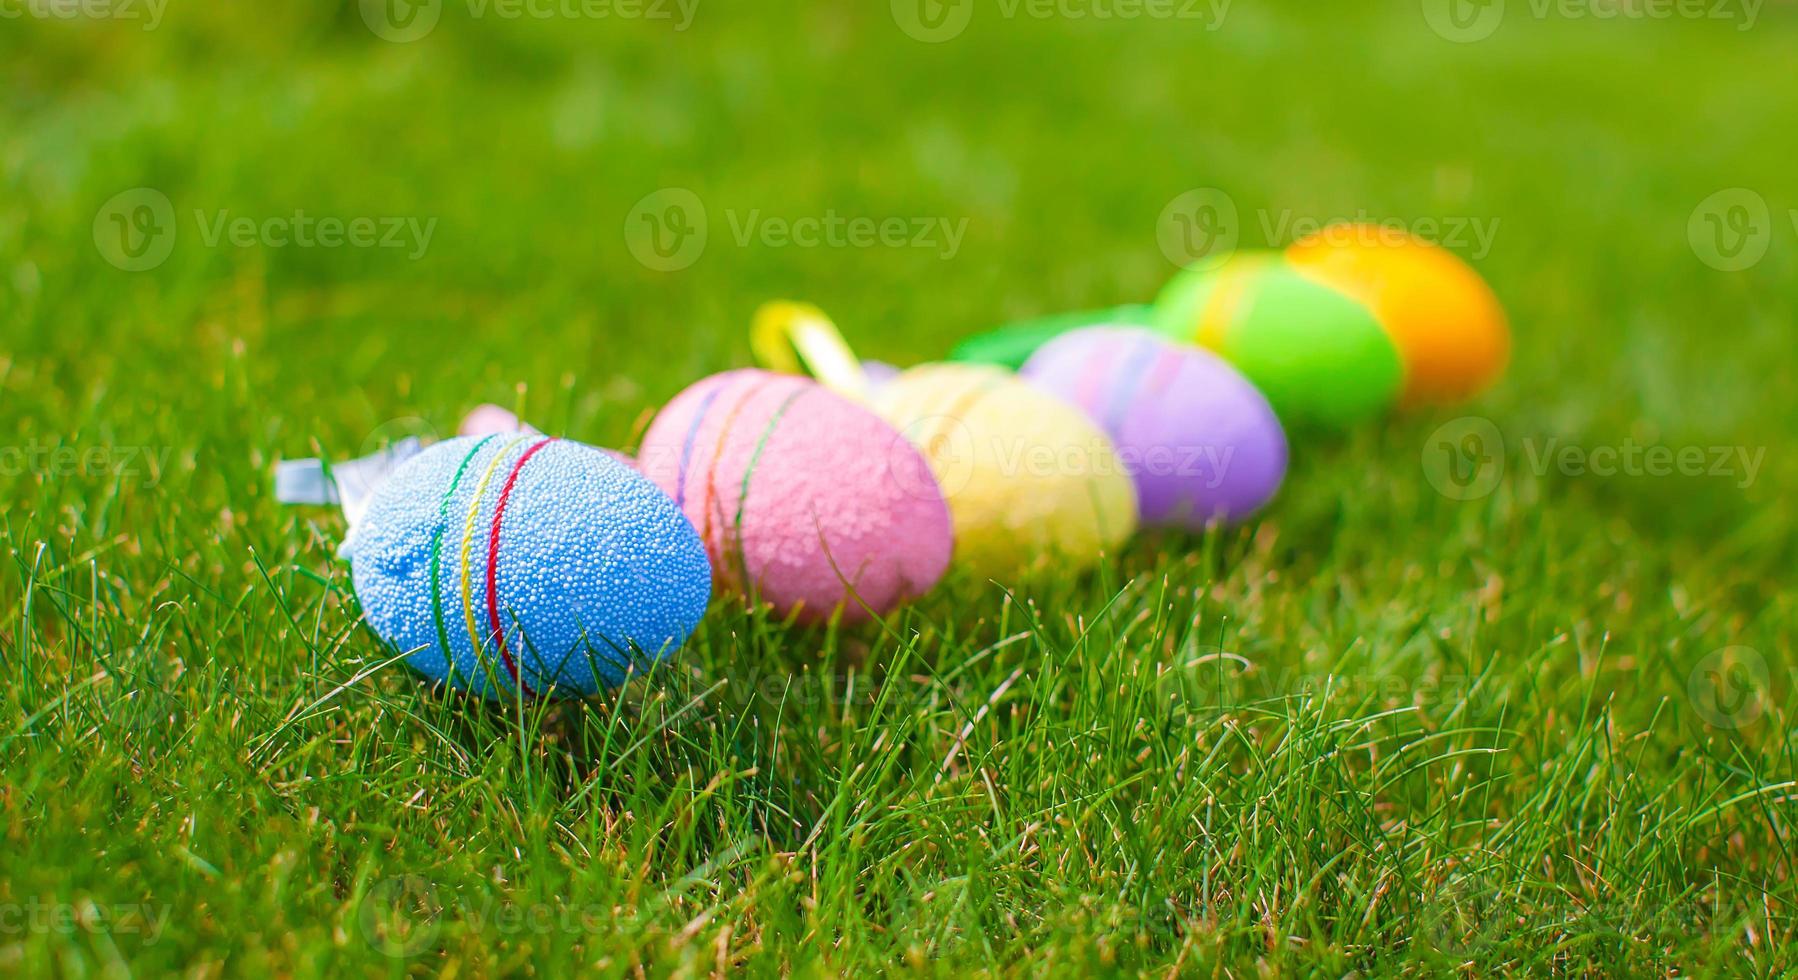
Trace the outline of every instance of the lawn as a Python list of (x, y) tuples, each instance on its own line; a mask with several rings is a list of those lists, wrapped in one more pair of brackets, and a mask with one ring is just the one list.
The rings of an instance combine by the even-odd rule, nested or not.
[[(1798, 388), (1790, 382), (1798, 265), (1793, 6), (1530, 2), (1441, 31), (1440, 4), (1037, 5), (975, 0), (965, 30), (912, 19), (906, 4), (443, 4), (434, 27), (353, 3), (99, 3), (97, 19), (42, 0), (0, 1), (0, 670), (0, 972), (24, 975), (418, 975), (924, 972), (1282, 974), (1774, 974), (1797, 970), (1792, 717)], [(830, 310), (863, 354), (904, 365), (940, 357), (961, 337), (1020, 317), (1148, 299), (1172, 273), (1163, 211), (1185, 191), (1209, 188), (1232, 204), (1240, 246), (1285, 245), (1304, 224), (1343, 217), (1430, 224), (1488, 277), (1514, 317), (1516, 356), (1504, 382), (1466, 407), (1409, 412), (1344, 433), (1298, 432), (1283, 494), (1246, 527), (1142, 535), (1087, 576), (1047, 566), (1005, 583), (960, 574), (885, 624), (840, 629), (793, 625), (724, 596), (670, 667), (593, 702), (489, 705), (430, 689), (363, 627), (337, 548), (341, 515), (274, 502), (270, 475), (278, 458), (357, 455), (399, 434), (447, 434), (475, 403), (516, 400), (547, 431), (628, 449), (657, 407), (699, 376), (749, 363), (747, 321), (763, 299), (806, 298)], [(1503, 439), (1479, 493), (1442, 481), (1443, 436), (1475, 424)], [(638, 224), (686, 192), (704, 245), (647, 252)]]

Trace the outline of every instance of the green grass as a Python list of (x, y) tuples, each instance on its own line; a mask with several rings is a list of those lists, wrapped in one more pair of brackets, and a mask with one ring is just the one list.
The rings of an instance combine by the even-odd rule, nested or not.
[[(0, 20), (0, 441), (6, 448), (0, 616), (0, 973), (73, 975), (703, 973), (723, 965), (806, 975), (908, 966), (926, 972), (1774, 974), (1793, 970), (1794, 485), (1791, 344), (1798, 266), (1791, 8), (1769, 5), (1749, 32), (1730, 24), (1537, 17), (1519, 2), (1489, 41), (1453, 45), (1430, 33), (1414, 3), (1363, 13), (1240, 0), (1215, 32), (1184, 22), (1000, 19), (985, 5), (961, 38), (924, 46), (898, 31), (885, 5), (703, 4), (684, 33), (663, 23), (475, 20), (457, 3), (422, 42), (381, 42), (351, 4), (171, 5), (159, 26)], [(1299, 435), (1285, 493), (1254, 525), (1203, 536), (1145, 535), (1087, 578), (1045, 570), (1004, 586), (961, 576), (881, 628), (802, 629), (723, 598), (672, 670), (593, 704), (487, 706), (429, 690), (363, 627), (334, 550), (342, 519), (271, 500), (272, 462), (317, 451), (349, 456), (396, 430), (452, 428), (461, 411), (524, 386), (538, 424), (593, 443), (627, 446), (655, 407), (699, 375), (747, 363), (747, 315), (764, 298), (802, 296), (831, 309), (864, 353), (905, 364), (940, 356), (958, 337), (1015, 317), (1146, 299), (1172, 271), (1154, 232), (1169, 199), (1205, 185), (1227, 190), (1244, 214), (1243, 244), (1264, 244), (1259, 215), (1473, 218), (1499, 225), (1481, 265), (1514, 314), (1518, 352), (1508, 380), (1468, 409), (1406, 415), (1342, 436)], [(436, 218), (428, 250), (207, 246), (193, 213), (267, 216)], [(967, 219), (959, 250), (739, 246), (729, 216), (819, 216)], [(1769, 448), (1755, 480), (1584, 474), (1531, 465), (1549, 439), (1587, 449), (1625, 444)], [(657, 273), (634, 261), (622, 230), (635, 201), (671, 185), (695, 191), (710, 213), (710, 245), (690, 269)], [(1694, 206), (1733, 186), (1756, 189), (1775, 212), (1767, 258), (1741, 273), (1708, 268), (1686, 241)], [(1421, 461), (1437, 426), (1471, 412), (1503, 432), (1508, 466), (1491, 496), (1458, 502), (1433, 491)], [(167, 195), (179, 221), (173, 254), (145, 273), (107, 265), (93, 238), (102, 202), (139, 185)]]

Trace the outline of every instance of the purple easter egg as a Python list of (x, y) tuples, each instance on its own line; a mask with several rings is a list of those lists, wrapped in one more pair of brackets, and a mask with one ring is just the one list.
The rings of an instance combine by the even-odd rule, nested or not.
[(1267, 399), (1237, 370), (1209, 351), (1173, 342), (1144, 328), (1097, 326), (1068, 332), (1040, 348), (1020, 370), (1023, 378), (1081, 407), (1114, 440), (1120, 457), (1136, 483), (1143, 524), (1200, 528), (1215, 521), (1228, 522), (1243, 520), (1272, 498), (1283, 480), (1289, 452), (1284, 432)]

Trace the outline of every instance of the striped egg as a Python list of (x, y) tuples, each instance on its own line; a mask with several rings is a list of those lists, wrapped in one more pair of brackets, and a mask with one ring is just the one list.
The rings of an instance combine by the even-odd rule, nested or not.
[(1143, 524), (1201, 528), (1215, 521), (1242, 520), (1270, 500), (1282, 482), (1287, 463), (1287, 440), (1271, 405), (1247, 379), (1215, 355), (1139, 328), (1094, 326), (1063, 334), (1037, 350), (1021, 371), (1024, 378), (1083, 409), (1112, 439), (1136, 486)]
[(376, 491), (357, 529), (350, 561), (353, 586), (369, 625), (420, 673), (487, 697), (591, 694), (673, 654), (696, 626), (710, 599), (711, 569), (697, 535), (673, 503), (644, 477), (592, 447), (525, 432), (460, 437), (432, 446), (400, 466)]
[(940, 362), (912, 368), (874, 389), (870, 405), (921, 447), (947, 499), (954, 521), (957, 560), (983, 576), (1007, 576), (1042, 559), (1054, 560), (1070, 570), (1090, 565), (1105, 551), (1126, 541), (1137, 526), (1135, 490), (1110, 439), (1076, 408), (994, 366)]
[(816, 622), (838, 615), (850, 623), (886, 613), (931, 589), (947, 569), (953, 545), (948, 509), (924, 459), (908, 442), (871, 412), (807, 378), (740, 369), (707, 378), (687, 388), (661, 411), (646, 433), (638, 454), (638, 467), (672, 497), (700, 533), (721, 585), (770, 604), (776, 613)]

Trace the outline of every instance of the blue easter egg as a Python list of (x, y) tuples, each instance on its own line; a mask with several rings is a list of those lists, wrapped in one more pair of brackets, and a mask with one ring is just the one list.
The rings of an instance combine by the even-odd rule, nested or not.
[(709, 602), (712, 573), (703, 545), (681, 511), (647, 478), (595, 448), (536, 434), (457, 438), (431, 447), (402, 465), (376, 491), (356, 531), (350, 559), (354, 587), (369, 625), (419, 672), (486, 696), (590, 694), (673, 654), (696, 626)]

